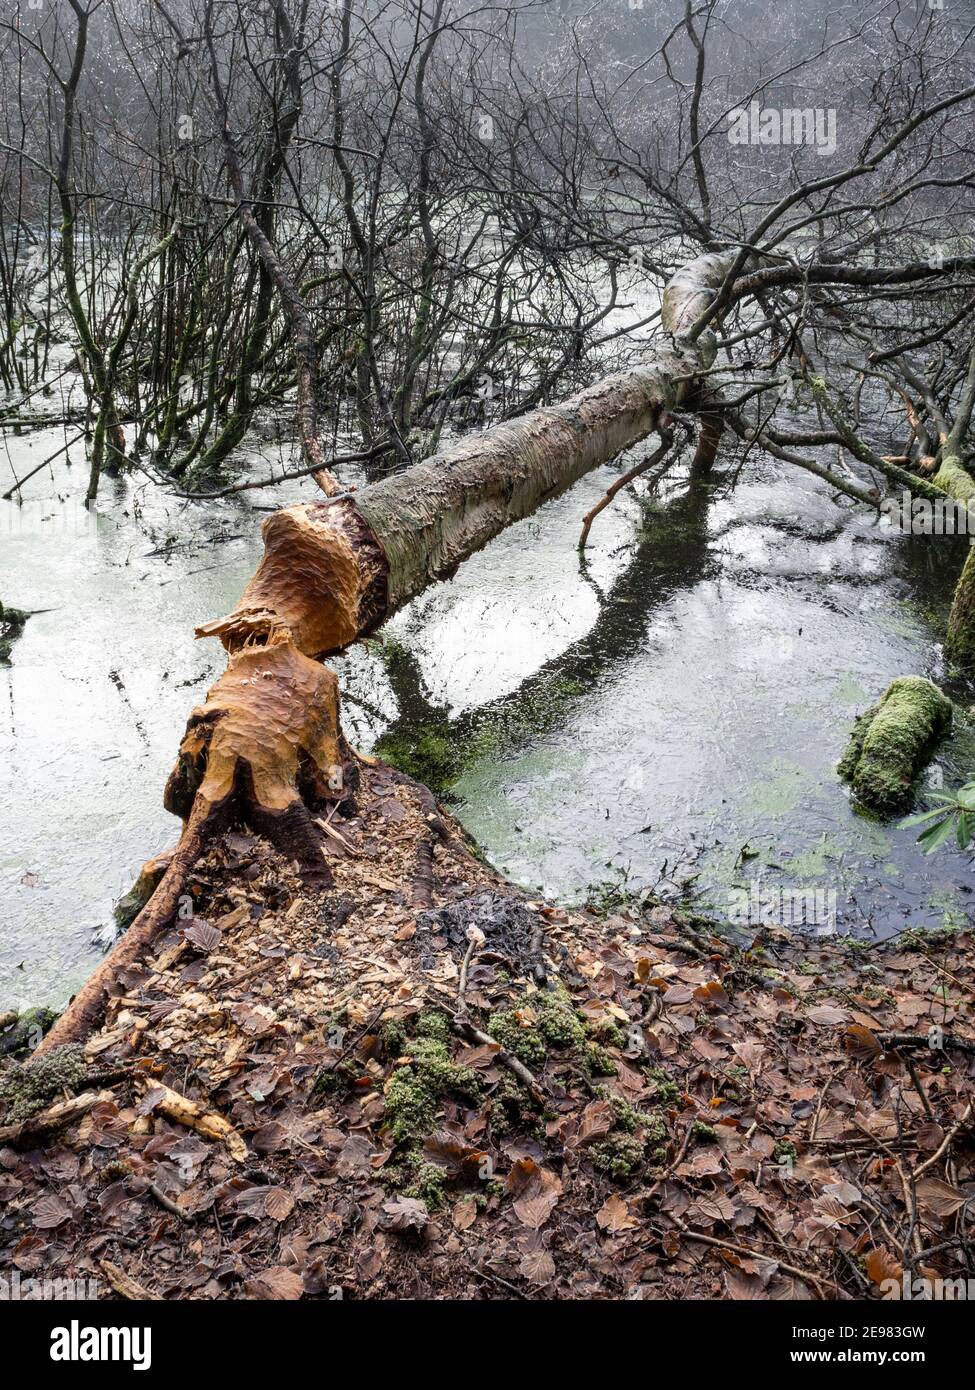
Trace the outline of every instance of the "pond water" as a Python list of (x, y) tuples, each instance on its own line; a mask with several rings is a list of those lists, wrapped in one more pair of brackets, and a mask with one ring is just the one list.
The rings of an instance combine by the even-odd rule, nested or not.
[[(452, 806), (495, 863), (518, 881), (564, 900), (645, 888), (689, 898), (723, 916), (741, 910), (742, 894), (794, 905), (811, 889), (825, 906), (804, 928), (884, 936), (907, 925), (940, 925), (969, 915), (970, 858), (949, 848), (926, 860), (907, 831), (855, 815), (834, 770), (854, 718), (899, 674), (942, 676), (938, 631), (963, 552), (945, 538), (900, 539), (854, 508), (836, 507), (820, 481), (755, 453), (732, 491), (720, 468), (709, 481), (675, 473), (652, 499), (624, 493), (594, 523), (585, 565), (575, 549), (582, 517), (618, 473), (617, 465), (598, 470), (462, 566), (455, 579), (423, 594), (374, 640), (335, 662), (345, 694), (346, 729), (358, 747), (411, 745), (450, 778)], [(219, 644), (192, 640), (193, 625), (231, 609), (259, 557), (261, 508), (313, 494), (305, 483), (200, 505), (173, 498), (142, 476), (105, 484), (93, 523), (80, 511), (86, 471), (79, 443), (25, 486), (26, 507), (0, 501), (0, 600), (35, 612), (0, 675), (0, 1008), (66, 1000), (103, 951), (114, 900), (129, 887), (143, 860), (173, 842), (177, 823), (161, 808), (161, 792), (189, 711), (223, 667)], [(928, 775), (950, 786), (975, 774), (975, 737), (961, 717)], [(64, 444), (63, 430), (53, 427), (3, 441), (10, 470), (19, 477)], [(254, 444), (253, 467), (281, 461), (274, 444)]]

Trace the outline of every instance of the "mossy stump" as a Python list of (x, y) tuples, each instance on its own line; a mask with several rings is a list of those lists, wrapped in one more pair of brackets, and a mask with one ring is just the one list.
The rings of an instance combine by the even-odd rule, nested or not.
[(0, 602), (0, 665), (6, 665), (10, 663), (12, 646), (13, 642), (21, 635), (26, 624), (29, 614), (21, 610), (7, 606)]
[(930, 680), (916, 676), (895, 678), (876, 705), (858, 717), (846, 751), (839, 765), (840, 776), (850, 784), (857, 801), (867, 809), (884, 817), (906, 810), (911, 803), (914, 780), (926, 763), (935, 744), (949, 728), (952, 715), (952, 704)]

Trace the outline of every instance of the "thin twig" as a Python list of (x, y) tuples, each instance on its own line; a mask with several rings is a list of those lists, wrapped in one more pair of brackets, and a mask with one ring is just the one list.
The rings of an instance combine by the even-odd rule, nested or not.
[(659, 447), (652, 455), (616, 480), (606, 492), (601, 500), (584, 516), (582, 530), (578, 544), (579, 550), (584, 550), (593, 521), (600, 512), (605, 509), (617, 494), (630, 483), (645, 473), (662, 459), (671, 448), (673, 439), (670, 433), (663, 436), (663, 441)]

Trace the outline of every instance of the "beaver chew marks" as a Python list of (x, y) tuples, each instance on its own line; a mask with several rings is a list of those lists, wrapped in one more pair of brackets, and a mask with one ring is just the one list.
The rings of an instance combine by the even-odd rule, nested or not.
[(230, 652), (248, 643), (267, 641), (270, 634), (283, 630), (289, 633), (296, 648), (309, 656), (320, 656), (343, 648), (372, 628), (385, 611), (385, 561), (381, 547), (350, 499), (294, 505), (272, 514), (262, 525), (265, 553), (233, 613), (195, 629), (197, 637), (218, 636)]
[(185, 817), (195, 797), (199, 811), (208, 817), (247, 782), (245, 799), (249, 806), (277, 814), (304, 799), (310, 804), (332, 797), (342, 789), (342, 771), (350, 756), (339, 730), (338, 683), (335, 674), (299, 651), (288, 634), (276, 629), (265, 645), (243, 647), (231, 653), (227, 669), (209, 692), (205, 704), (192, 712), (166, 792), (166, 807)]

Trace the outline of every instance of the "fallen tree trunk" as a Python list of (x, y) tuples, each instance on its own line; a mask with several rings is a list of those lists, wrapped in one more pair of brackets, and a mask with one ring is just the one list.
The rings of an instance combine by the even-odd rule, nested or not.
[(443, 579), (506, 527), (527, 516), (597, 466), (643, 438), (699, 388), (694, 375), (711, 365), (716, 347), (710, 332), (691, 343), (682, 336), (721, 283), (730, 255), (709, 254), (677, 273), (663, 295), (662, 321), (671, 341), (637, 369), (611, 377), (558, 406), (532, 411), (361, 491), (281, 509), (263, 524), (264, 558), (231, 615), (198, 628), (197, 636), (219, 636), (229, 654), (228, 668), (191, 716), (163, 800), (185, 822), (173, 859), (148, 903), (40, 1045), (39, 1054), (84, 1037), (93, 1029), (120, 969), (131, 963), (173, 916), (188, 872), (214, 833), (232, 823), (251, 826), (296, 861), (307, 885), (318, 890), (331, 884), (319, 819), (322, 809), (354, 814), (358, 769), (341, 732), (337, 680), (316, 658), (341, 650), (374, 629), (433, 581)]
[(198, 636), (219, 636), (229, 651), (285, 630), (299, 650), (315, 658), (333, 653), (373, 630), (434, 581), (445, 579), (496, 535), (572, 485), (578, 478), (649, 435), (668, 412), (677, 408), (695, 391), (694, 373), (708, 368), (716, 352), (712, 335), (690, 344), (679, 336), (720, 282), (729, 257), (709, 254), (677, 274), (664, 293), (662, 319), (673, 345), (654, 353), (642, 367), (609, 378), (557, 406), (543, 408), (474, 436), (422, 463), (355, 493), (282, 509), (263, 523), (265, 556), (232, 614), (198, 628)]
[(945, 641), (945, 654), (950, 662), (968, 675), (975, 673), (975, 548), (969, 550), (956, 586), (949, 615)]
[(945, 636), (945, 655), (950, 663), (969, 675), (975, 673), (975, 543), (975, 481), (956, 454), (949, 454), (936, 473), (934, 481), (945, 488), (955, 500), (968, 509), (970, 547), (955, 588)]

